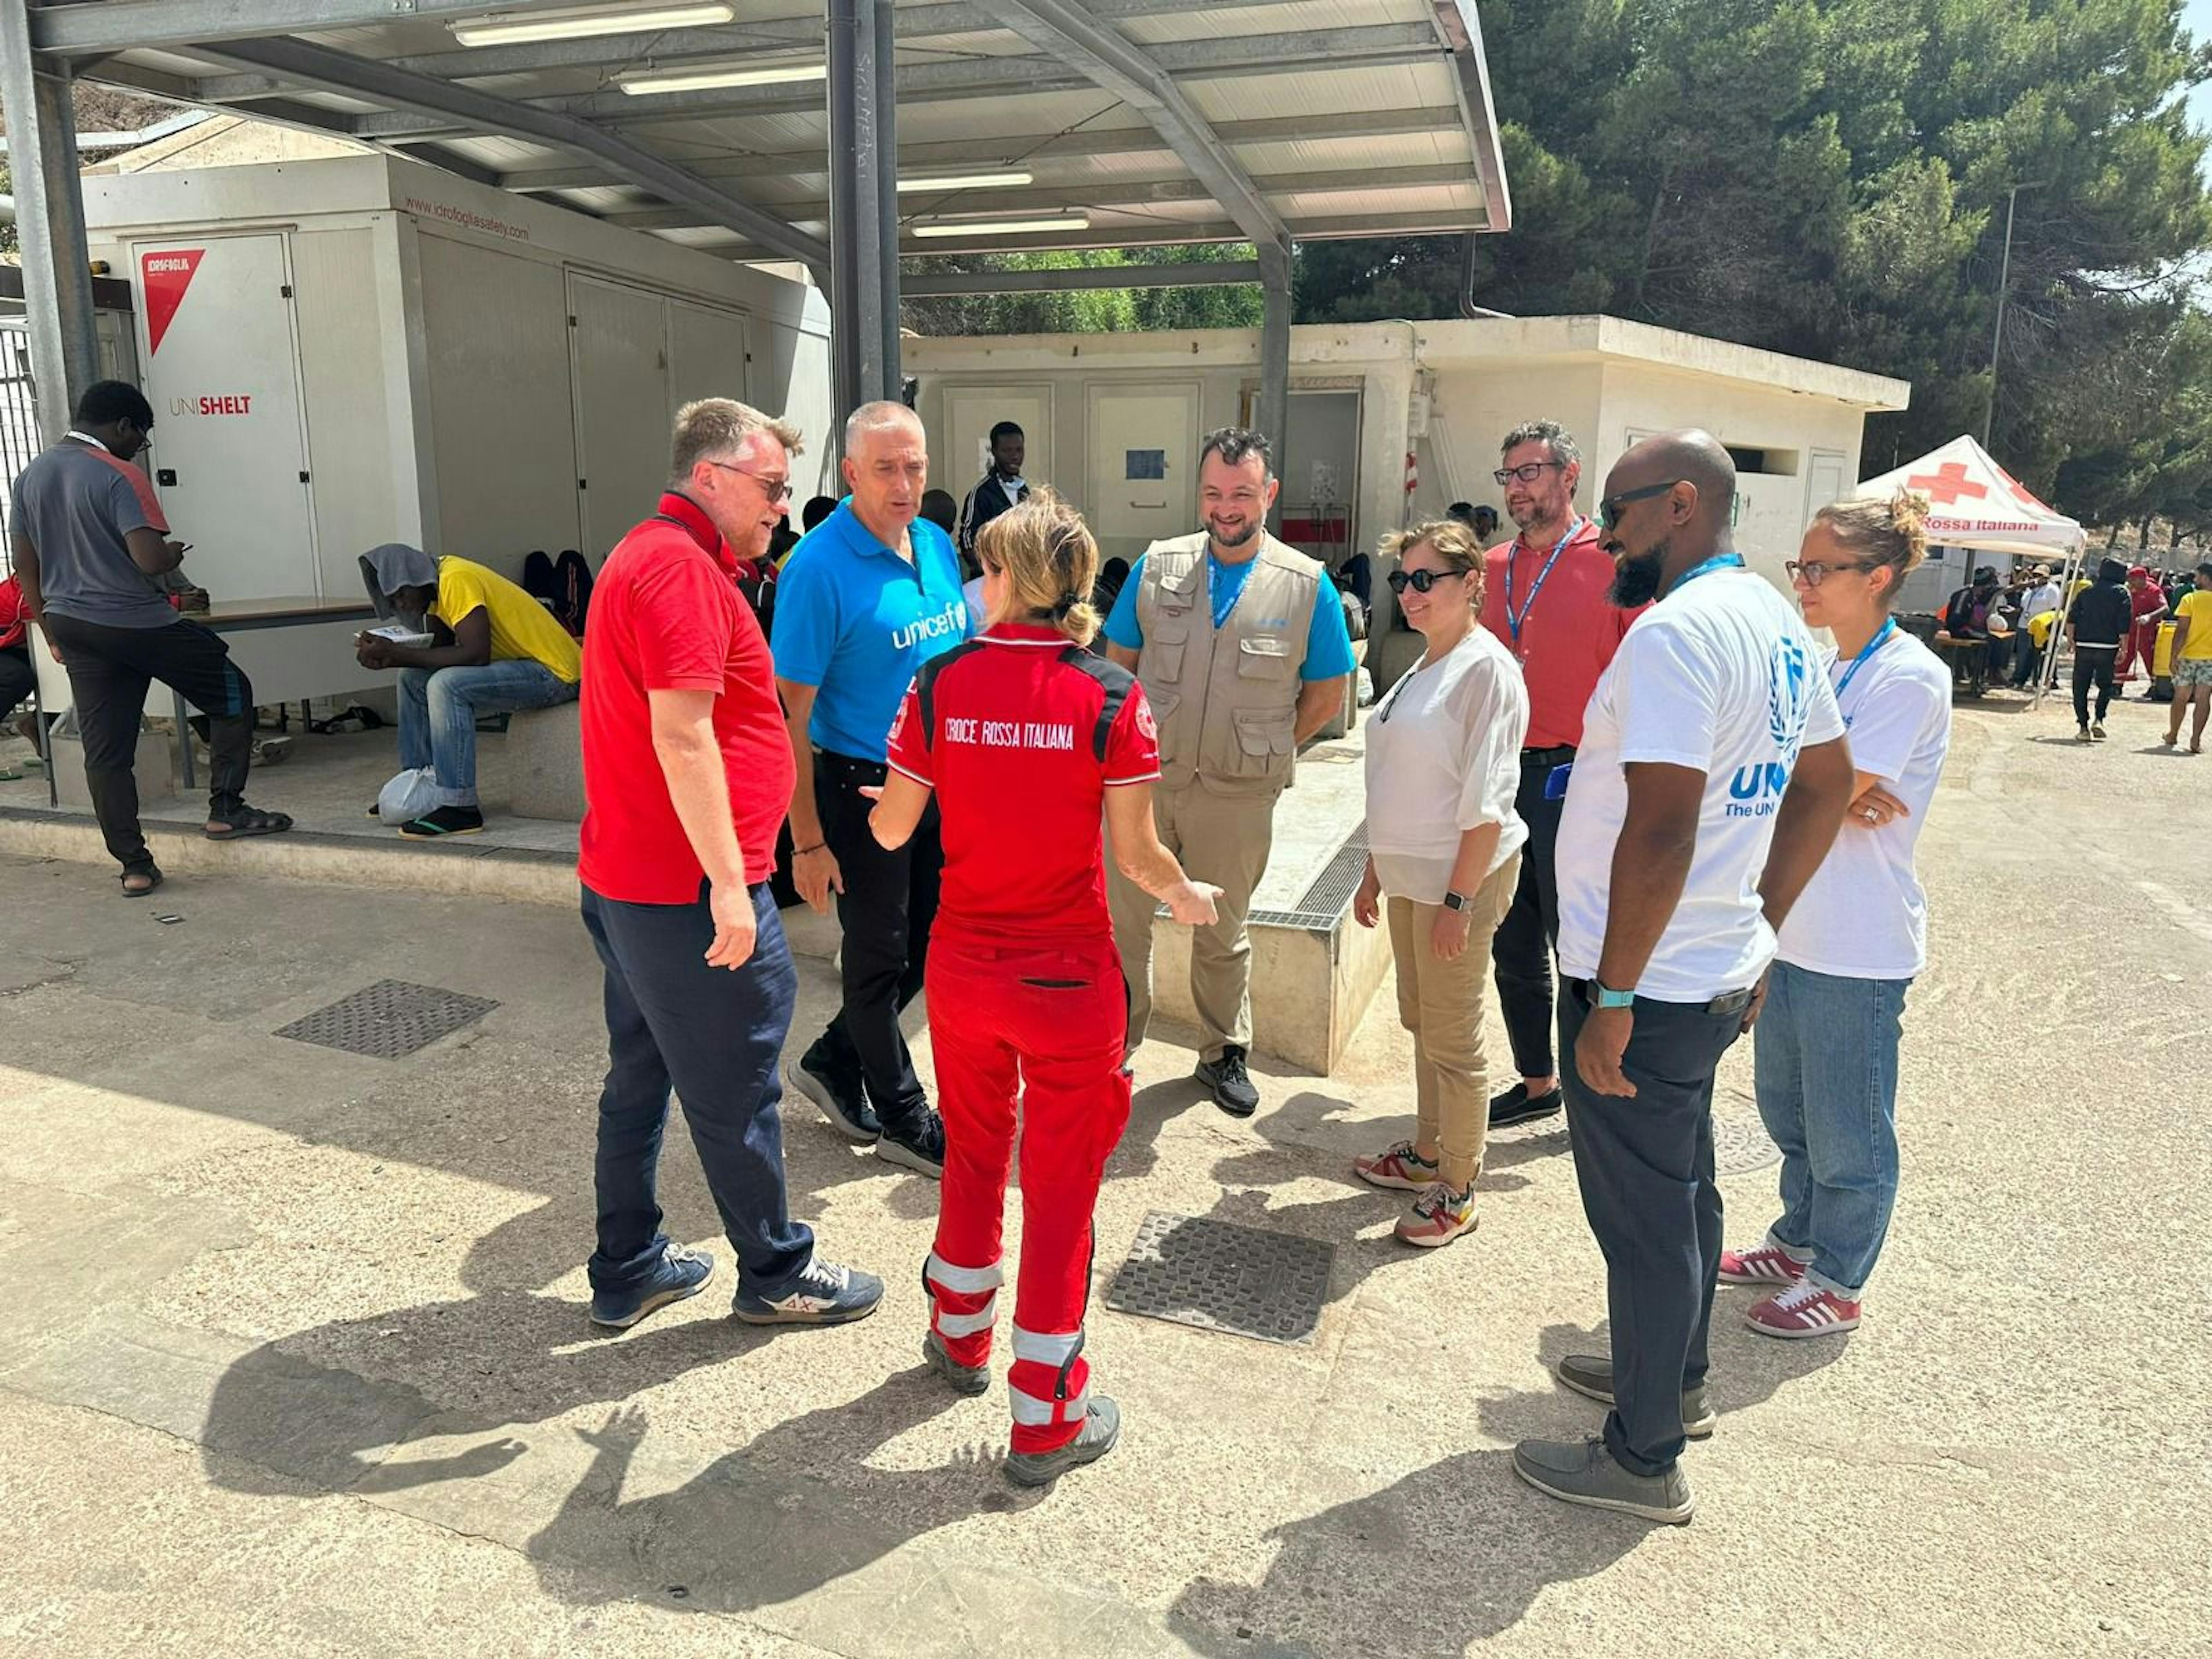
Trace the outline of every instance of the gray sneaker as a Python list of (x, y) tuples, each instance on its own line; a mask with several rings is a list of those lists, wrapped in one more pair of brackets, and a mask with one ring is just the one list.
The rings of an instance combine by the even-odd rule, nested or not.
[(1615, 1460), (1601, 1438), (1592, 1437), (1577, 1443), (1527, 1439), (1516, 1445), (1512, 1457), (1515, 1472), (1531, 1486), (1564, 1502), (1628, 1514), (1650, 1521), (1678, 1525), (1690, 1522), (1695, 1504), (1686, 1474), (1678, 1466), (1663, 1474), (1641, 1477), (1626, 1469)]
[(955, 1360), (945, 1348), (936, 1333), (933, 1330), (924, 1333), (922, 1346), (924, 1360), (927, 1366), (960, 1394), (969, 1396), (980, 1395), (988, 1389), (990, 1374), (988, 1366), (969, 1366)]
[[(1555, 1379), (1566, 1389), (1610, 1407), (1614, 1404), (1611, 1360), (1607, 1355), (1567, 1355), (1556, 1368)], [(1702, 1384), (1682, 1392), (1680, 1408), (1686, 1438), (1708, 1439), (1714, 1432), (1717, 1417), (1709, 1401), (1705, 1387)]]
[(1045, 1486), (1069, 1470), (1097, 1461), (1112, 1449), (1118, 1437), (1119, 1419), (1118, 1407), (1110, 1397), (1093, 1395), (1088, 1404), (1085, 1422), (1077, 1436), (1065, 1445), (1046, 1453), (1010, 1453), (1005, 1465), (1006, 1478), (1015, 1485), (1031, 1487)]

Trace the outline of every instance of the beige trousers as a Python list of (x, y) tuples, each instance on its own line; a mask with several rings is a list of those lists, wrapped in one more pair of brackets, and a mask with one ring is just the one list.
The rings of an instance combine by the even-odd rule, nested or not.
[[(1190, 974), (1193, 1000), (1200, 1030), (1200, 1059), (1216, 1060), (1228, 1044), (1250, 1049), (1250, 947), (1246, 924), (1251, 899), (1269, 860), (1275, 796), (1224, 798), (1195, 781), (1177, 788), (1155, 787), (1154, 818), (1160, 840), (1180, 860), (1188, 878), (1219, 886), (1216, 925), (1193, 932)], [(1133, 1053), (1145, 1039), (1152, 1004), (1151, 964), (1157, 901), (1121, 874), (1109, 858), (1109, 896), (1117, 946), (1130, 993), (1129, 1052)]]
[(1492, 963), (1491, 940), (1516, 891), (1521, 855), (1516, 854), (1487, 878), (1473, 896), (1466, 949), (1452, 962), (1438, 958), (1431, 946), (1431, 930), (1444, 908), (1391, 895), (1386, 902), (1401, 1023), (1413, 1037), (1419, 1144), (1438, 1148), (1439, 1177), (1455, 1190), (1465, 1190), (1480, 1173), (1488, 1123), (1488, 1080), (1483, 1037), (1483, 1005)]

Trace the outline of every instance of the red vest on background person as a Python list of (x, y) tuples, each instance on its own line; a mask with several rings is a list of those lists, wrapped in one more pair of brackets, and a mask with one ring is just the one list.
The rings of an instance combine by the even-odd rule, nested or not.
[(586, 813), (580, 836), (579, 875), (583, 884), (606, 899), (640, 903), (689, 904), (699, 899), (704, 872), (674, 809), (653, 742), (649, 695), (653, 690), (702, 690), (714, 693), (713, 726), (723, 763), (749, 886), (769, 880), (796, 775), (766, 638), (737, 584), (738, 562), (702, 511), (685, 497), (671, 492), (661, 496), (659, 513), (631, 531), (610, 556), (596, 579), (583, 653), (581, 735)]
[(12, 574), (0, 580), (0, 650), (13, 647), (25, 641), (27, 629), (22, 615), (22, 598), (20, 580)]
[(1518, 538), (1486, 550), (1481, 623), (1519, 659), (1529, 696), (1530, 720), (1525, 747), (1540, 750), (1580, 744), (1584, 710), (1629, 626), (1642, 610), (1623, 611), (1607, 598), (1615, 574), (1613, 560), (1601, 550), (1599, 526), (1587, 518), (1552, 561), (1553, 541), (1531, 549)]

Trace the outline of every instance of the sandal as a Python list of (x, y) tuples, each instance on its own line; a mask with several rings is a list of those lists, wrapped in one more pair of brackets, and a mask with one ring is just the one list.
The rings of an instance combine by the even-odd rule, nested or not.
[[(122, 896), (127, 898), (143, 898), (163, 884), (165, 877), (157, 866), (143, 870), (125, 871), (120, 877)], [(135, 878), (146, 879), (146, 886), (134, 888), (129, 884)]]
[(225, 841), (283, 832), (293, 828), (294, 821), (289, 815), (252, 808), (242, 802), (223, 812), (209, 814), (209, 824), (222, 823), (224, 829), (204, 828), (206, 839)]

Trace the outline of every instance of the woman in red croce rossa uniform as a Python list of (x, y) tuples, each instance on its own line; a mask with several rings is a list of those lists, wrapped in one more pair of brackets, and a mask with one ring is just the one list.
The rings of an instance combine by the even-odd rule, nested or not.
[(1132, 1085), (1121, 1066), (1128, 1009), (1105, 895), (1101, 810), (1121, 870), (1187, 923), (1210, 924), (1218, 889), (1189, 880), (1154, 832), (1150, 787), (1159, 773), (1156, 730), (1142, 690), (1130, 672), (1085, 651), (1099, 623), (1087, 602), (1099, 564), (1096, 543), (1077, 513), (1040, 490), (981, 532), (985, 631), (927, 664), (908, 691), (890, 734), (888, 775), (871, 823), (887, 848), (902, 845), (936, 793), (946, 858), (926, 981), (936, 1075), (946, 1139), (939, 1230), (924, 1271), (933, 1309), (924, 1358), (961, 1393), (987, 1389), (1006, 1186), (1019, 1112), (1024, 1230), (1008, 1381), (1014, 1427), (1006, 1474), (1018, 1485), (1041, 1485), (1110, 1450), (1120, 1428), (1115, 1403), (1092, 1390), (1083, 1349), (1094, 1206), (1104, 1165), (1127, 1122)]

